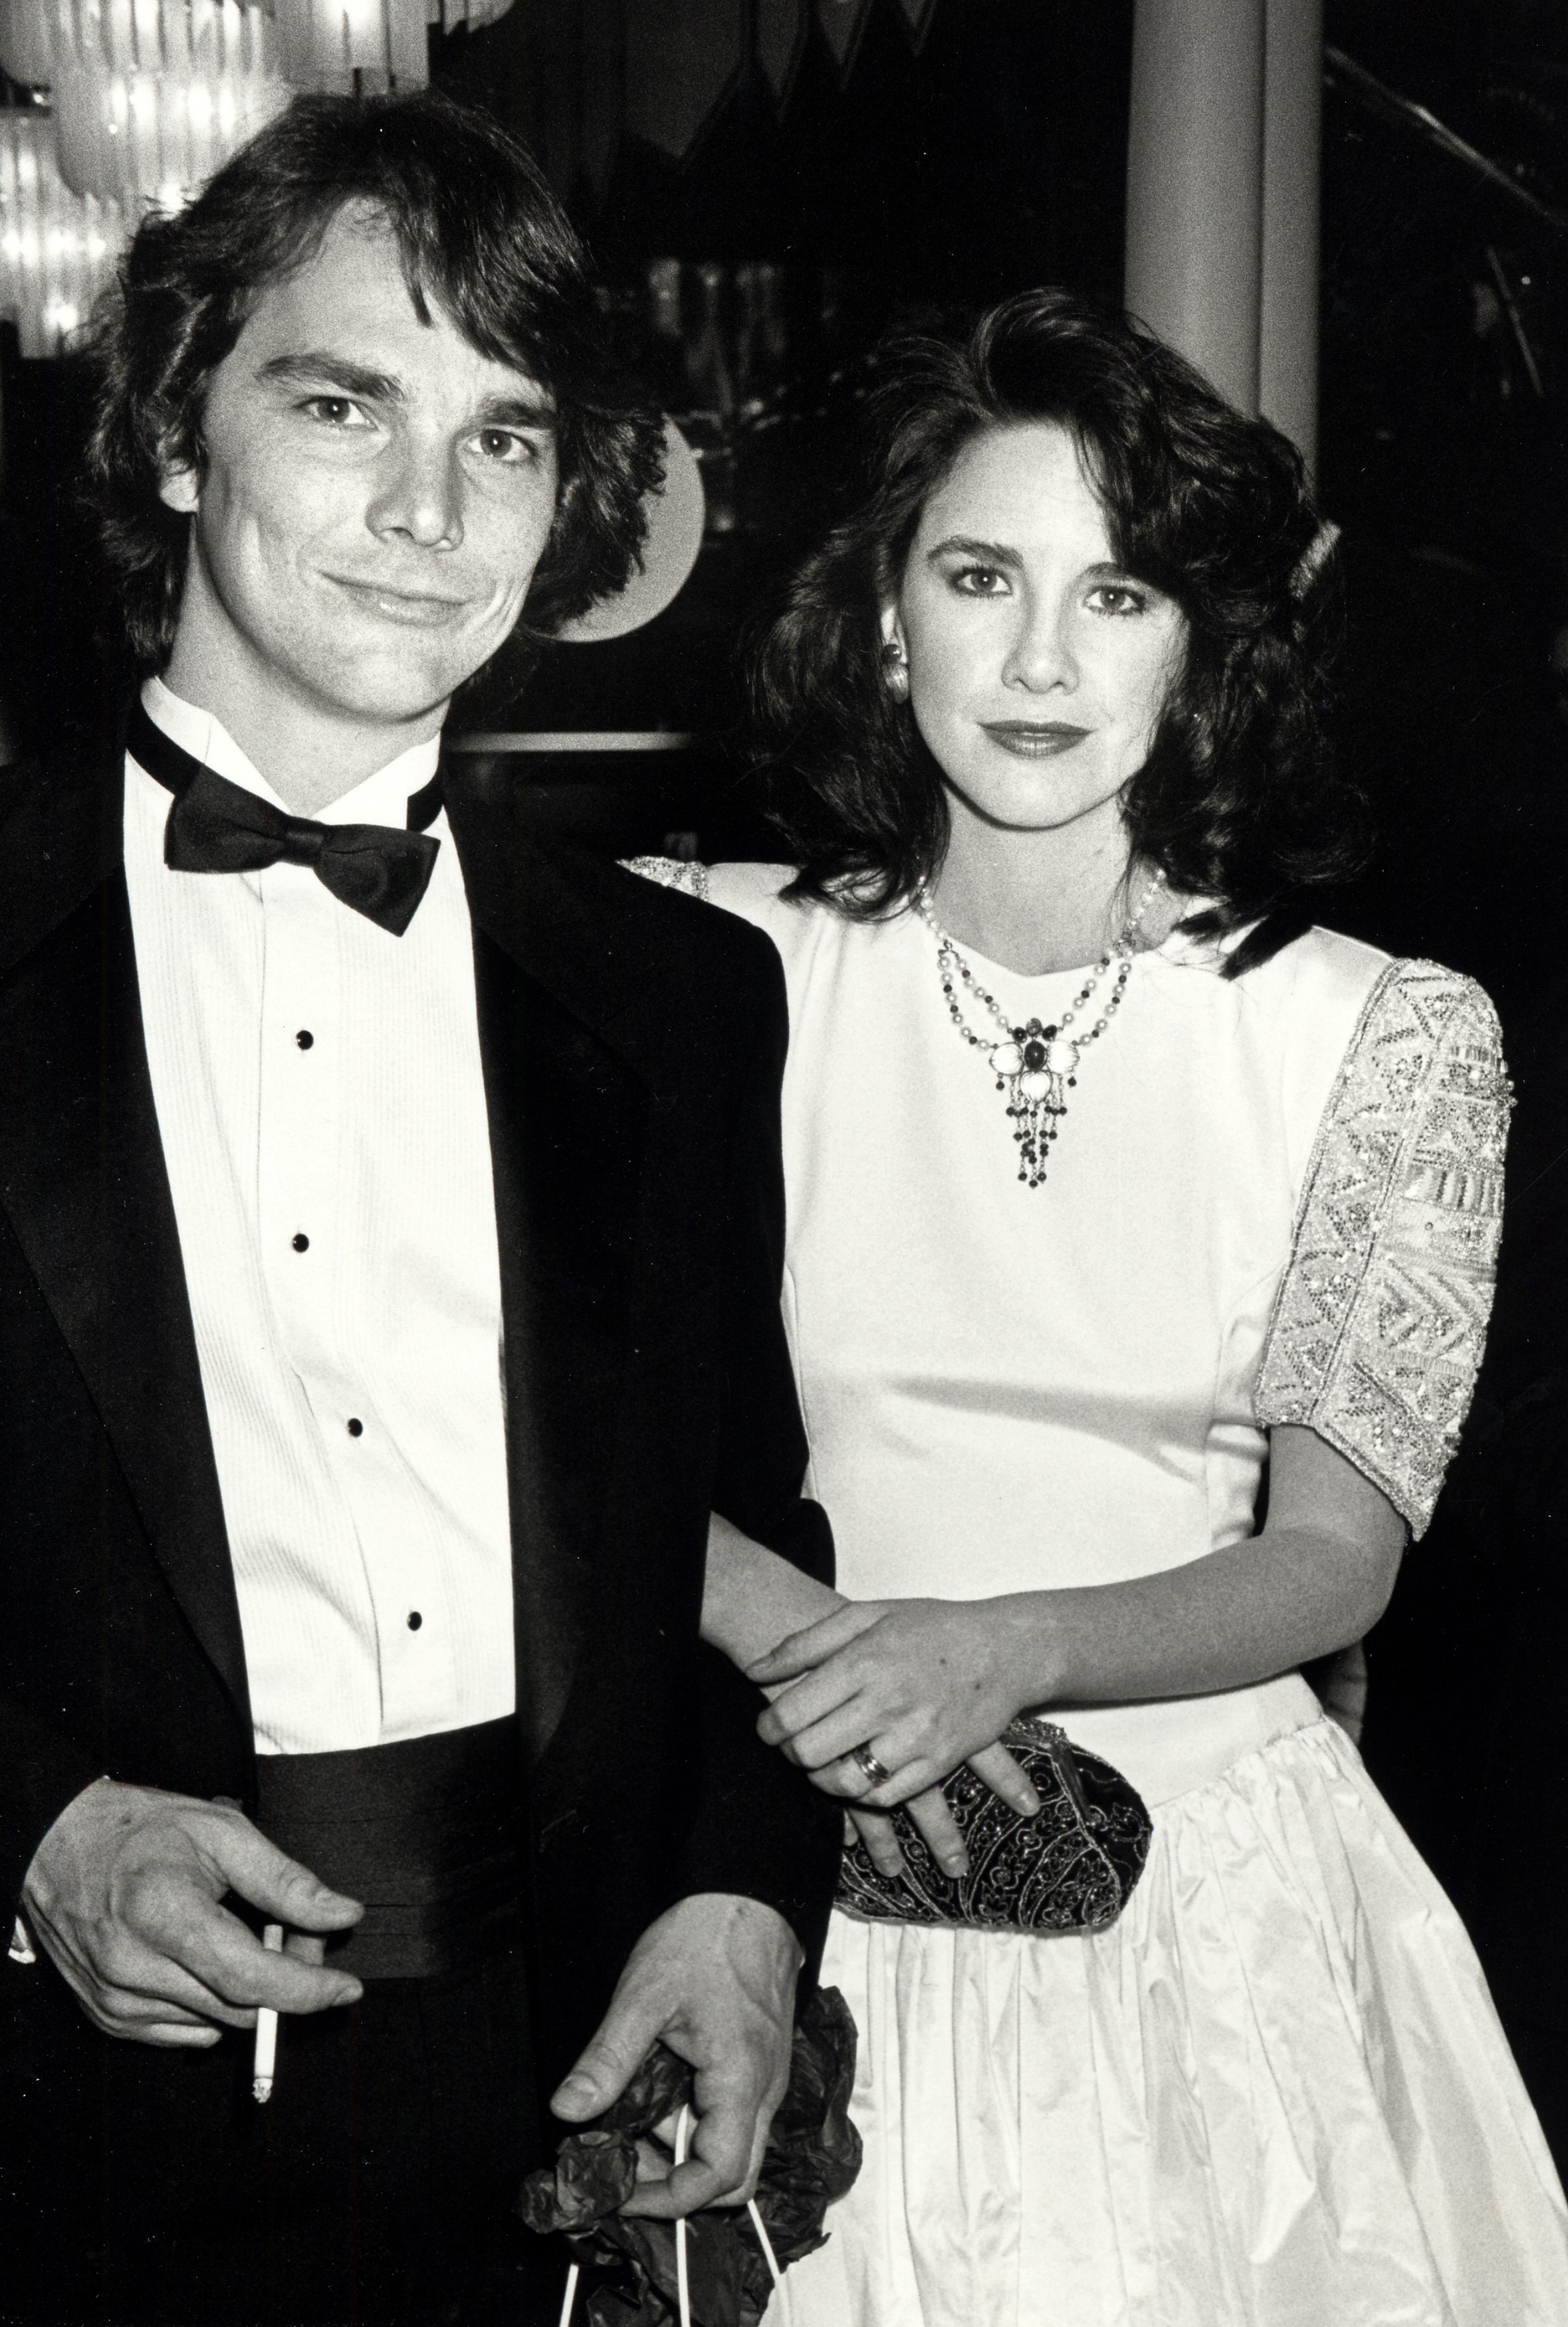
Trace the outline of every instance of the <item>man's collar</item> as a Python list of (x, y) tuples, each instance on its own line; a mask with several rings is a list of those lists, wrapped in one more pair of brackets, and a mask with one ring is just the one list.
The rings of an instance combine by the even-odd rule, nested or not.
[[(515, 772), (459, 757), (446, 767), (448, 816), (474, 924), (527, 974), (644, 1074), (667, 1052), (680, 1052), (685, 1042), (668, 977), (649, 976), (650, 960), (676, 966), (686, 955), (664, 891), (529, 830)], [(38, 762), (0, 769), (0, 980), (23, 961), (78, 908), (121, 875), (124, 835), (125, 717), (107, 720), (96, 747), (77, 737)], [(694, 958), (694, 975), (711, 958), (711, 943)], [(736, 940), (752, 935), (735, 924)]]
[[(288, 813), (288, 808), (218, 719), (179, 696), (159, 678), (151, 678), (143, 685), (142, 702), (149, 718), (179, 746), (216, 773)], [(436, 771), (441, 742), (438, 735), (410, 748), (334, 801), (314, 812), (313, 821), (328, 824), (379, 824), (402, 828), (407, 825), (409, 801), (429, 785)]]

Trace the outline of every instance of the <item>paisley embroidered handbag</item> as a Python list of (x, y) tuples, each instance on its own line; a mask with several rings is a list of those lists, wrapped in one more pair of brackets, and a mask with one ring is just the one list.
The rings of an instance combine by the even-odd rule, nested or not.
[(957, 1880), (943, 1874), (906, 1809), (892, 1812), (905, 1870), (898, 1877), (880, 1874), (859, 1839), (844, 1852), (835, 1905), (853, 1918), (938, 1926), (1017, 1930), (1042, 1934), (1097, 1931), (1109, 1926), (1121, 1912), (1144, 1865), (1153, 1831), (1149, 1812), (1134, 1788), (1107, 1762), (1073, 1745), (1059, 1727), (1041, 1716), (1025, 1715), (1011, 1724), (1001, 1741), (1025, 1770), (1042, 1802), (1039, 1814), (1028, 1819), (1000, 1800), (966, 1764), (950, 1775), (942, 1790), (969, 1853), (969, 1872)]

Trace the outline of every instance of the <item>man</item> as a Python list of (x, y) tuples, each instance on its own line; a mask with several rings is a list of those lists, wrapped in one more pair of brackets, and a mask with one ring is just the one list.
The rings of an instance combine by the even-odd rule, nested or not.
[[(137, 234), (121, 304), (99, 333), (91, 477), (132, 643), (152, 677), (107, 754), (0, 778), (0, 1449), (7, 1611), (0, 1639), (1, 1869), (20, 1914), (0, 2026), (0, 2317), (19, 2322), (484, 2322), (556, 2316), (562, 2275), (513, 2248), (506, 2210), (558, 2118), (592, 2117), (661, 2035), (697, 2069), (693, 2161), (651, 2175), (633, 2206), (667, 2213), (746, 2193), (787, 2072), (794, 1977), (820, 1937), (837, 1853), (834, 1810), (753, 1734), (760, 1699), (696, 1641), (709, 1509), (820, 1573), (831, 1555), (819, 1512), (798, 1498), (805, 1454), (776, 1308), (781, 1201), (774, 1117), (785, 1022), (776, 962), (745, 927), (605, 866), (533, 846), (503, 785), (437, 773), (438, 737), (452, 695), (515, 627), (565, 617), (625, 578), (657, 467), (658, 424), (608, 387), (592, 289), (570, 232), (524, 156), (496, 129), (424, 98), (300, 101), (229, 165), (191, 209)], [(250, 2096), (257, 2009), (284, 2014), (271, 2102)]]

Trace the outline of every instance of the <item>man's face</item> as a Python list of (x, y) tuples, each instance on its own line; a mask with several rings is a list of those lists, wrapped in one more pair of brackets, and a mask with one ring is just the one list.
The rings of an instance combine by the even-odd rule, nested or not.
[(257, 680), (337, 719), (384, 727), (439, 712), (458, 685), (482, 665), (511, 631), (554, 519), (557, 474), (551, 400), (534, 380), (478, 351), (438, 306), (422, 322), (410, 299), (394, 236), (372, 212), (344, 210), (306, 266), (264, 292), (211, 383), (202, 422), (206, 473), (170, 470), (161, 486), (166, 503), (195, 518), (175, 659), (194, 655), (254, 687)]

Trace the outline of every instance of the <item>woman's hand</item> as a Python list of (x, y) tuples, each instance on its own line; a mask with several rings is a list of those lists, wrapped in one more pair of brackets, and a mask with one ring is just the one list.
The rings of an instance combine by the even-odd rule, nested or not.
[[(852, 1631), (860, 1629), (865, 1613), (747, 1537), (716, 1513), (710, 1523), (702, 1635), (761, 1685), (777, 1659), (781, 1659), (777, 1687), (809, 1669), (809, 1661), (794, 1661), (791, 1654), (800, 1643), (817, 1641), (835, 1614), (853, 1619)], [(882, 1793), (853, 1762), (832, 1762), (812, 1771), (814, 1782), (854, 1806), (850, 1815), (875, 1864), (886, 1874), (895, 1875), (903, 1865), (896, 1832), (887, 1814), (859, 1806), (875, 1790), (879, 1801), (903, 1802), (906, 1790)], [(938, 1786), (929, 1783), (908, 1799), (910, 1812), (938, 1866), (955, 1879), (966, 1872), (968, 1855)], [(966, 1758), (998, 1796), (1025, 1817), (1037, 1814), (1039, 1798), (1015, 1761), (1000, 1746), (986, 1739), (983, 1750)], [(771, 1641), (770, 1652), (757, 1660), (756, 1650), (761, 1641)], [(869, 1742), (863, 1734), (851, 1742)]]
[[(759, 1734), (813, 1774), (816, 1783), (872, 1809), (886, 1809), (927, 1792), (966, 1760), (1013, 1806), (1031, 1816), (1039, 1802), (1016, 1763), (994, 1743), (1025, 1702), (1013, 1670), (1006, 1603), (910, 1600), (854, 1603), (787, 1639), (747, 1670), (760, 1686), (782, 1689), (759, 1722)], [(886, 1782), (871, 1784), (848, 1755), (863, 1743), (891, 1774)]]
[[(863, 1771), (852, 1762), (843, 1762), (814, 1773), (812, 1781), (824, 1790), (849, 1797), (853, 1805), (847, 1812), (846, 1843), (859, 1836), (878, 1871), (893, 1878), (904, 1871), (904, 1859), (891, 1815), (859, 1806), (873, 1790)], [(942, 1873), (957, 1881), (969, 1871), (968, 1853), (940, 1786), (933, 1786), (903, 1804)], [(996, 1795), (1025, 1818), (1036, 1816), (1041, 1807), (1039, 1795), (1021, 1766), (999, 1743), (968, 1758), (968, 1765)]]

